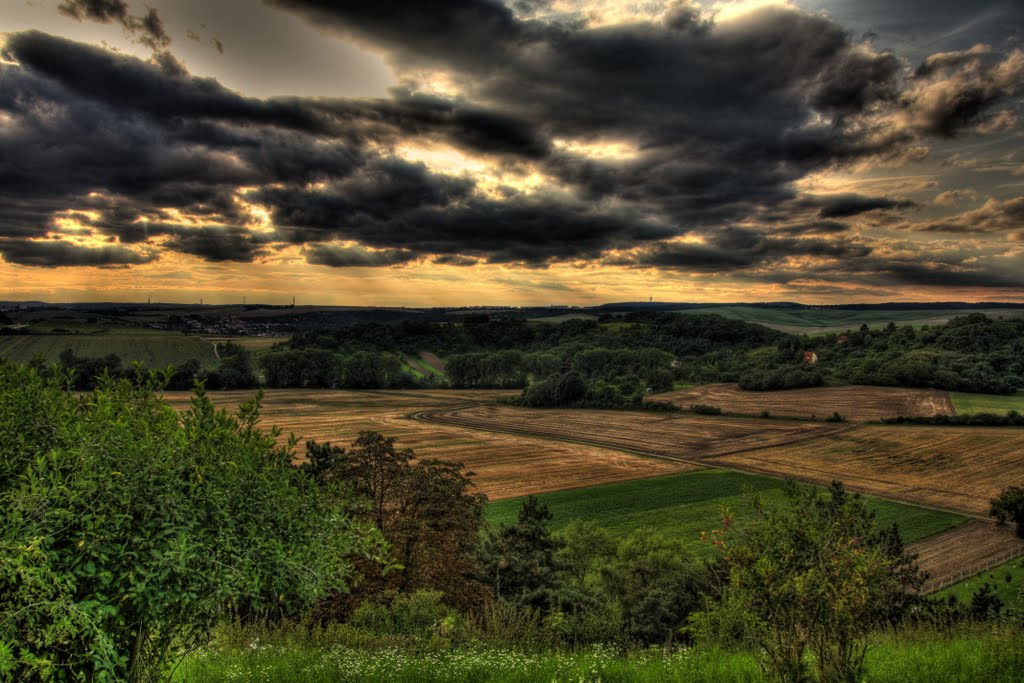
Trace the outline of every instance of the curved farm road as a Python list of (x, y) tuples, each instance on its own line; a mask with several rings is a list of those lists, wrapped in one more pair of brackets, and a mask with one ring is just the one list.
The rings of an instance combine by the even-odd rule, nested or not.
[[(814, 484), (827, 485), (836, 477), (834, 472), (803, 467), (798, 471), (773, 469), (770, 462), (721, 459), (722, 456), (742, 454), (766, 448), (792, 445), (863, 428), (859, 425), (794, 424), (790, 421), (713, 418), (689, 420), (650, 414), (628, 414), (615, 411), (577, 411), (533, 410), (472, 402), (428, 409), (407, 415), (410, 419), (482, 431), (519, 435), (532, 438), (607, 448), (634, 454), (768, 476), (792, 478)], [(909, 546), (918, 556), (919, 566), (930, 575), (921, 592), (932, 592), (1024, 554), (1024, 542), (1007, 529), (971, 510), (930, 505), (898, 483), (875, 477), (850, 480), (848, 489), (915, 505), (955, 512), (972, 518), (957, 528), (928, 537)], [(752, 421), (761, 428), (749, 429)]]

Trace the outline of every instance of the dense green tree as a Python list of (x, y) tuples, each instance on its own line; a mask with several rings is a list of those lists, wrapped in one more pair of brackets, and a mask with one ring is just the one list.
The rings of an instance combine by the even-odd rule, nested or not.
[(557, 594), (562, 585), (564, 568), (559, 560), (559, 554), (563, 541), (551, 533), (550, 526), (553, 517), (549, 509), (534, 496), (529, 496), (522, 505), (516, 522), (487, 533), (479, 545), (477, 556), (482, 580), (488, 583), (495, 597), (515, 604), (548, 610), (558, 602)]
[(392, 571), (382, 572), (372, 566), (366, 568), (362, 583), (350, 598), (340, 596), (335, 605), (324, 605), (323, 615), (344, 613), (356, 602), (392, 591), (407, 593), (422, 589), (440, 590), (449, 604), (467, 607), (479, 601), (482, 593), (474, 584), (476, 569), (472, 554), (480, 533), (485, 495), (472, 491), (471, 473), (465, 471), (461, 464), (427, 460), (416, 461), (412, 449), (396, 449), (395, 439), (376, 432), (362, 431), (349, 449), (313, 442), (307, 442), (307, 469), (321, 482), (343, 482), (371, 501), (364, 515), (381, 531), (391, 548), (391, 558), (396, 566)]
[(158, 397), (165, 378), (142, 374), (134, 381), (101, 376), (97, 390), (84, 395), (69, 393), (70, 375), (57, 369), (44, 379), (39, 370), (0, 364), (0, 437), (7, 465), (0, 487), (0, 648), (15, 653), (14, 679), (67, 680), (139, 680), (157, 676), (179, 652), (204, 642), (212, 625), (223, 617), (298, 616), (330, 591), (347, 589), (353, 579), (353, 558), (379, 556), (379, 534), (351, 516), (352, 498), (336, 487), (327, 496), (306, 473), (291, 465), (292, 449), (276, 445), (277, 433), (259, 430), (259, 396), (233, 414), (216, 410), (201, 390), (189, 409), (180, 414)]
[(702, 565), (691, 556), (682, 543), (649, 529), (638, 529), (621, 542), (614, 557), (601, 567), (601, 576), (605, 591), (617, 601), (621, 608), (628, 636), (637, 641), (647, 643), (669, 643), (678, 637), (690, 614), (700, 608), (706, 587), (706, 579)]
[(1013, 486), (1006, 489), (998, 496), (991, 500), (990, 515), (996, 518), (1000, 524), (1004, 524), (1008, 521), (1013, 521), (1016, 525), (1016, 532), (1019, 537), (1024, 538), (1024, 487), (1018, 486)]

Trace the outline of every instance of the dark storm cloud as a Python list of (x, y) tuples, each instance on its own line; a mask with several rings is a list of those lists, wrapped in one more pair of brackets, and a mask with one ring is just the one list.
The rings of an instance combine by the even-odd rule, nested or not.
[(267, 102), (242, 97), (224, 88), (213, 79), (190, 77), (179, 70), (170, 70), (130, 57), (115, 54), (101, 48), (81, 44), (35, 31), (13, 34), (6, 43), (5, 56), (23, 67), (88, 99), (124, 111), (136, 111), (158, 119), (168, 120), (183, 117), (211, 118), (248, 123), (260, 123), (325, 133), (324, 125), (310, 108), (299, 103), (285, 100)]
[(850, 194), (825, 199), (819, 212), (820, 218), (842, 218), (849, 217), (875, 210), (884, 209), (902, 209), (914, 206), (914, 202), (888, 199), (883, 197), (870, 197)]
[(447, 141), (471, 151), (536, 159), (546, 156), (550, 151), (550, 143), (534, 122), (469, 104), (436, 97), (396, 90), (392, 100), (346, 102), (342, 101), (319, 102), (315, 105), (322, 114), (337, 117), (338, 125), (348, 130), (377, 141), (393, 142), (414, 136)]
[(149, 7), (142, 17), (129, 14), (127, 3), (122, 0), (65, 0), (57, 7), (60, 13), (79, 21), (88, 20), (104, 23), (118, 23), (139, 42), (156, 51), (164, 50), (171, 42), (157, 11)]
[(611, 264), (690, 271), (714, 272), (723, 269), (743, 269), (772, 263), (788, 257), (819, 257), (837, 259), (858, 259), (868, 256), (872, 251), (871, 246), (848, 239), (833, 239), (778, 237), (742, 228), (728, 228), (706, 235), (705, 243), (662, 243), (641, 250), (629, 256), (610, 260)]
[[(852, 195), (825, 198), (801, 196), (795, 180), (849, 163), (911, 158), (931, 136), (953, 136), (980, 125), (1018, 93), (1017, 53), (949, 54), (925, 61), (915, 74), (908, 62), (853, 39), (847, 29), (826, 15), (776, 7), (758, 9), (735, 21), (713, 23), (682, 1), (657, 20), (594, 29), (574, 18), (544, 21), (551, 4), (532, 0), (511, 8), (494, 0), (455, 0), (451, 2), (276, 0), (272, 3), (372, 48), (385, 50), (403, 83), (384, 99), (252, 99), (191, 74), (165, 49), (147, 62), (32, 31), (9, 37), (0, 69), (0, 112), (13, 122), (0, 131), (0, 236), (39, 237), (54, 232), (54, 216), (66, 210), (93, 211), (78, 218), (95, 233), (144, 248), (157, 246), (214, 261), (253, 261), (287, 245), (301, 245), (310, 264), (387, 266), (418, 260), (454, 264), (513, 262), (541, 267), (556, 261), (605, 260), (610, 250), (623, 265), (730, 272), (777, 267), (787, 256), (866, 261), (873, 247), (850, 236), (843, 219), (874, 211), (898, 214), (914, 205), (901, 199)], [(550, 184), (527, 193), (511, 181), (483, 191), (472, 174), (447, 175), (398, 158), (403, 145), (450, 147), (518, 177), (537, 172)], [(128, 9), (111, 0), (65, 3), (72, 17), (125, 23)], [(254, 234), (246, 228), (248, 205), (269, 211), (271, 229)], [(420, 85), (441, 74), (459, 93), (451, 98), (424, 94)], [(690, 233), (704, 236), (704, 244), (661, 241)], [(622, 143), (624, 154), (600, 155), (605, 143)], [(213, 227), (182, 225), (182, 213)]]
[(34, 241), (9, 239), (2, 239), (0, 243), (0, 253), (7, 262), (36, 267), (71, 266), (95, 266), (104, 267), (138, 265), (154, 261), (157, 257), (154, 252), (140, 253), (118, 245), (98, 247), (86, 247), (59, 240)]
[(316, 244), (306, 250), (306, 259), (307, 263), (338, 268), (345, 267), (376, 267), (396, 265), (409, 262), (417, 258), (416, 253), (405, 250), (390, 250), (372, 251), (358, 247), (342, 247), (326, 244)]
[(263, 242), (246, 229), (235, 227), (220, 226), (216, 227), (194, 228), (175, 227), (170, 230), (171, 237), (166, 246), (175, 251), (193, 255), (212, 262), (250, 262), (264, 253)]
[(293, 243), (352, 240), (377, 249), (405, 249), (421, 255), (462, 255), (486, 259), (491, 262), (517, 262), (539, 265), (553, 259), (594, 258), (607, 249), (664, 238), (674, 233), (670, 228), (641, 217), (607, 211), (599, 213), (582, 204), (551, 200), (488, 200), (466, 195), (469, 185), (439, 181), (419, 166), (391, 162), (354, 175), (350, 180), (325, 190), (268, 189), (250, 197), (272, 207), (272, 221), (278, 226), (280, 239)]

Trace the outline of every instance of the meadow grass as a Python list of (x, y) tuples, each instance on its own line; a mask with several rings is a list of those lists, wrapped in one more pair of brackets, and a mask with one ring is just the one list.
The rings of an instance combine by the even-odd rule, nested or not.
[(1024, 590), (1024, 557), (1019, 557), (1010, 561), (967, 579), (935, 593), (933, 597), (944, 598), (955, 596), (961, 604), (969, 604), (973, 594), (986, 583), (991, 585), (993, 589), (1006, 608), (1017, 604)]
[[(745, 491), (757, 492), (767, 505), (780, 504), (784, 497), (782, 490), (783, 480), (717, 469), (706, 469), (677, 474), (543, 494), (537, 496), (553, 513), (553, 529), (562, 529), (575, 519), (593, 520), (617, 537), (623, 536), (640, 527), (653, 528), (682, 541), (698, 554), (711, 553), (711, 548), (699, 541), (701, 533), (720, 527), (723, 506), (741, 519), (746, 509)], [(880, 525), (898, 524), (905, 542), (912, 542), (955, 526), (966, 520), (960, 515), (875, 498), (867, 497), (868, 506), (873, 510)], [(485, 508), (485, 517), (492, 527), (515, 521), (522, 498), (491, 502)]]
[[(293, 629), (282, 638), (270, 631), (247, 642), (217, 643), (187, 657), (175, 672), (174, 680), (318, 683), (356, 681), (382, 682), (525, 683), (533, 681), (663, 683), (702, 681), (751, 683), (769, 680), (760, 670), (752, 652), (698, 646), (666, 652), (656, 649), (623, 652), (599, 645), (573, 652), (527, 652), (477, 645), (438, 647), (352, 645), (348, 636), (333, 642), (322, 634), (310, 642), (296, 637)], [(864, 681), (883, 683), (934, 681), (1006, 683), (1019, 680), (1024, 661), (1024, 641), (1019, 632), (983, 626), (945, 633), (921, 630), (873, 636), (865, 662)], [(342, 626), (336, 633), (351, 633)]]
[(1004, 414), (1012, 410), (1024, 413), (1024, 392), (1020, 392), (1010, 395), (1001, 395), (979, 394), (956, 392), (950, 392), (950, 396), (957, 414), (991, 413)]
[(141, 361), (151, 368), (162, 369), (172, 364), (178, 366), (195, 357), (206, 368), (216, 367), (219, 362), (214, 352), (213, 344), (197, 337), (174, 333), (146, 331), (135, 334), (122, 333), (104, 334), (43, 335), (24, 335), (0, 337), (0, 359), (23, 363), (29, 362), (38, 354), (50, 362), (56, 361), (64, 350), (70, 348), (76, 356), (97, 358), (112, 354), (117, 354), (125, 365), (133, 361)]
[(788, 333), (799, 334), (804, 333), (817, 334), (858, 329), (864, 323), (870, 328), (881, 328), (892, 322), (899, 326), (910, 325), (918, 328), (924, 325), (940, 325), (955, 317), (977, 312), (993, 317), (1021, 317), (1020, 310), (992, 308), (994, 309), (886, 310), (813, 309), (764, 308), (744, 306), (724, 306), (695, 309), (686, 309), (673, 312), (687, 314), (717, 314), (724, 317), (762, 325)]

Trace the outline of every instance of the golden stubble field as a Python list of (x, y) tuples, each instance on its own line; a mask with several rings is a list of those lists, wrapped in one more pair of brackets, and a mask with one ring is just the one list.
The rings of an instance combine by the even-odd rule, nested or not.
[[(373, 430), (398, 438), (397, 446), (412, 448), (418, 457), (461, 462), (474, 473), (476, 486), (492, 500), (681, 472), (692, 467), (684, 463), (639, 456), (605, 448), (479, 430), (409, 419), (404, 416), (422, 411), (470, 405), (519, 392), (497, 391), (338, 391), (285, 389), (266, 391), (261, 416), (263, 425), (281, 427), (284, 437), (291, 431), (302, 437), (297, 455), (302, 458), (305, 440), (329, 441), (337, 445), (348, 445), (362, 430)], [(254, 391), (228, 391), (208, 393), (218, 407), (233, 409), (253, 395)], [(166, 392), (165, 397), (177, 408), (188, 406), (189, 392)]]
[(848, 429), (848, 425), (792, 420), (770, 420), (732, 416), (712, 417), (685, 414), (611, 410), (552, 409), (532, 409), (493, 404), (433, 409), (424, 412), (420, 417), (431, 422), (581, 443), (694, 462), (710, 456), (793, 442)]
[(782, 476), (789, 476), (823, 482), (838, 478), (853, 489), (919, 504), (984, 516), (988, 513), (990, 499), (1010, 485), (1019, 484), (1024, 467), (1024, 429), (985, 427), (940, 427), (909, 425), (863, 425), (854, 429), (794, 444), (726, 455), (712, 460), (722, 466)]
[(808, 419), (812, 417), (823, 419), (837, 412), (850, 421), (879, 421), (885, 418), (904, 416), (928, 416), (940, 414), (951, 415), (955, 412), (948, 392), (931, 389), (911, 389), (890, 387), (856, 386), (823, 387), (757, 392), (741, 390), (736, 384), (710, 384), (672, 392), (653, 395), (652, 399), (672, 402), (684, 408), (697, 404), (713, 405), (729, 413), (760, 415), (764, 410), (775, 416)]

